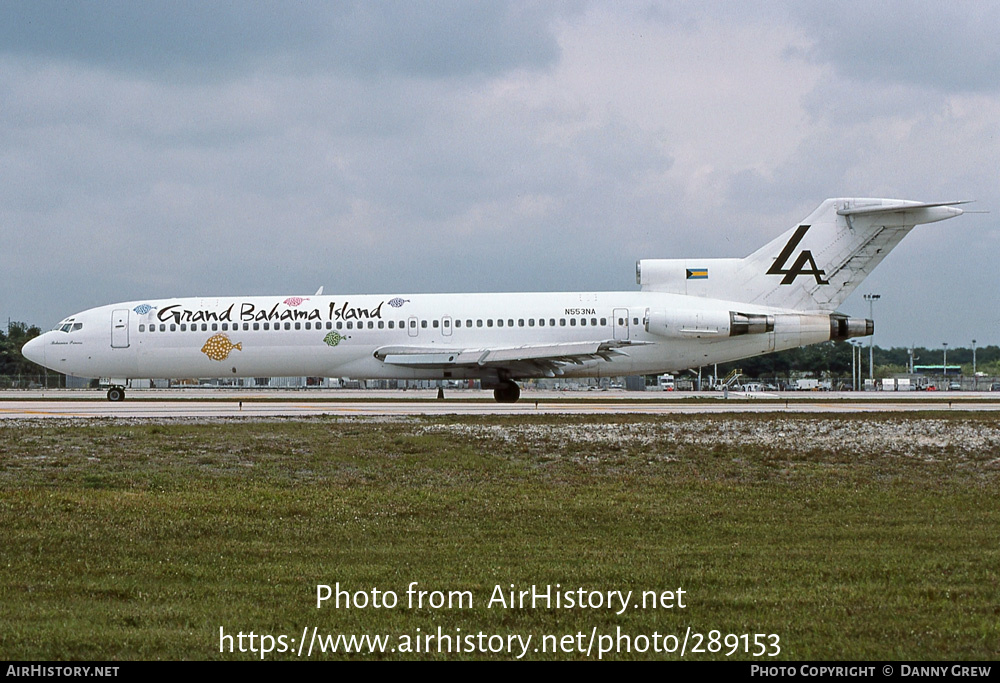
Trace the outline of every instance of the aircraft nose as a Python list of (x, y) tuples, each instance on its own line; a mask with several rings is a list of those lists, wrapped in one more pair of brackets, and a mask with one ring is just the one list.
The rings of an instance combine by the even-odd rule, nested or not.
[(42, 338), (43, 335), (34, 338), (27, 342), (22, 348), (22, 355), (30, 361), (40, 365), (45, 365), (45, 343)]

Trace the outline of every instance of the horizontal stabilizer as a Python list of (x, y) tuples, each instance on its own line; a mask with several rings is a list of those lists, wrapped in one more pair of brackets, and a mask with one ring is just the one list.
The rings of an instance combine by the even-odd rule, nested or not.
[[(947, 207), (970, 203), (974, 200), (963, 200), (959, 201), (953, 201), (929, 203), (910, 203), (902, 205), (896, 205), (884, 206), (880, 205), (864, 206), (860, 206), (838, 209), (837, 214), (845, 216), (900, 212), (929, 208)], [(952, 214), (945, 217), (951, 217), (958, 214)]]

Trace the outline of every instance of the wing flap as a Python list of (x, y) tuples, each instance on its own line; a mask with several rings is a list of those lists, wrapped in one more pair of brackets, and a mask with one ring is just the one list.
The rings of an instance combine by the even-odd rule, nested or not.
[(462, 366), (501, 367), (528, 363), (551, 371), (564, 364), (582, 364), (586, 361), (600, 359), (609, 361), (615, 356), (628, 356), (619, 348), (636, 343), (619, 340), (595, 340), (595, 341), (526, 345), (510, 347), (460, 348), (447, 349), (428, 347), (388, 346), (377, 349), (373, 355), (385, 363), (398, 366), (418, 368), (442, 368)]

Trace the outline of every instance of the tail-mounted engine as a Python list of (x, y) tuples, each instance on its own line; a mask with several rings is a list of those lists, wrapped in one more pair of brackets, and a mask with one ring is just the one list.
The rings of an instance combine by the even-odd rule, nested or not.
[(831, 329), (830, 336), (831, 340), (838, 341), (856, 337), (868, 336), (874, 334), (874, 324), (872, 320), (868, 319), (851, 318), (842, 314), (830, 314), (830, 325)]
[(686, 309), (664, 310), (647, 309), (644, 320), (645, 331), (659, 336), (677, 338), (719, 338), (753, 334), (762, 334), (774, 331), (774, 316), (769, 315), (744, 313), (733, 311), (711, 311)]

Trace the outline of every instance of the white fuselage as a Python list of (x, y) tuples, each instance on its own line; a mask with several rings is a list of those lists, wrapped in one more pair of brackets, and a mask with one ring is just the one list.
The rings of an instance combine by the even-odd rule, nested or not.
[[(382, 347), (418, 348), (425, 351), (488, 350), (614, 340), (621, 352), (607, 357), (560, 363), (554, 374), (575, 377), (596, 377), (673, 372), (828, 340), (831, 336), (829, 314), (803, 312), (657, 292), (441, 294), (191, 298), (126, 302), (87, 310), (64, 320), (59, 326), (29, 343), (24, 352), (33, 360), (67, 375), (113, 379), (301, 376), (400, 379), (513, 379), (550, 375), (551, 371), (532, 372), (515, 363), (508, 372), (501, 364), (419, 367), (394, 365), (375, 356)], [(773, 316), (773, 330), (731, 337), (706, 328), (685, 329), (673, 334), (647, 330), (650, 311), (726, 314), (730, 311)]]

